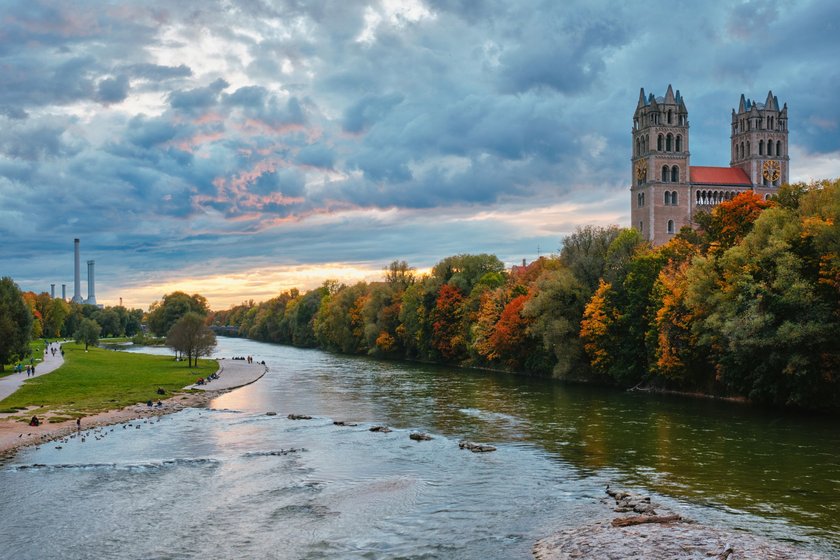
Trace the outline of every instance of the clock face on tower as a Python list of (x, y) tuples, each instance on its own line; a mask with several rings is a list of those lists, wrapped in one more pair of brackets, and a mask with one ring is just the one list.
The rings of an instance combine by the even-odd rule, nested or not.
[(778, 161), (772, 160), (768, 160), (763, 163), (763, 177), (770, 182), (774, 182), (780, 178), (781, 172), (781, 167)]
[(642, 160), (637, 163), (636, 168), (636, 175), (637, 179), (641, 182), (646, 179), (647, 171), (647, 166), (646, 161)]

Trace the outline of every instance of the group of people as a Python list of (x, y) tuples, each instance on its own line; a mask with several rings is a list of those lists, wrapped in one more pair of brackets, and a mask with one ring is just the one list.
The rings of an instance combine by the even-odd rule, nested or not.
[(44, 355), (46, 356), (49, 352), (55, 358), (56, 353), (60, 351), (61, 356), (64, 356), (64, 351), (58, 343), (50, 343), (45, 346)]
[(22, 373), (25, 369), (27, 377), (34, 376), (35, 374), (35, 366), (34, 361), (30, 359), (30, 364), (24, 364), (19, 362), (14, 368), (16, 373)]
[(236, 356), (231, 359), (236, 360), (240, 360), (247, 361), (248, 365), (254, 363), (254, 360), (252, 356), (248, 356), (244, 357), (240, 356)]
[(198, 378), (196, 385), (204, 385), (215, 379), (218, 379), (219, 377), (218, 373), (214, 373), (209, 375), (205, 378)]

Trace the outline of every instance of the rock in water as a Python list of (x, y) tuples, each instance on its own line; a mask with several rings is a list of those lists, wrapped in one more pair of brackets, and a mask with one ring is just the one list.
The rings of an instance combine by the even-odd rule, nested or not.
[(459, 448), (463, 449), (467, 449), (475, 453), (488, 452), (496, 451), (497, 448), (491, 445), (486, 444), (482, 444), (464, 440), (459, 443)]
[(429, 435), (425, 433), (415, 432), (414, 432), (409, 435), (410, 439), (417, 441), (428, 441), (434, 439)]
[(308, 415), (289, 414), (287, 419), (294, 420), (308, 420), (312, 419), (312, 417)]
[(276, 416), (277, 414), (277, 412), (271, 411), (267, 412), (266, 411), (266, 416)]
[(374, 426), (369, 429), (369, 431), (374, 432), (388, 433), (392, 430), (386, 426)]
[(333, 424), (337, 426), (352, 427), (356, 426), (359, 424), (349, 422), (341, 421), (334, 421)]

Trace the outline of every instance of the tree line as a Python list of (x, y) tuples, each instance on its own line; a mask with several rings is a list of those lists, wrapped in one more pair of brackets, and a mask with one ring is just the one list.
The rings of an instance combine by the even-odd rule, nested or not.
[[(154, 335), (168, 336), (175, 325), (189, 316), (182, 327), (192, 334), (186, 339), (208, 341), (198, 323), (236, 328), (238, 335), (258, 340), (385, 358), (414, 360), (500, 370), (622, 386), (674, 390), (746, 398), (754, 402), (811, 409), (840, 409), (840, 347), (834, 337), (840, 326), (840, 180), (783, 186), (770, 201), (747, 191), (695, 217), (695, 228), (684, 228), (667, 243), (654, 248), (633, 228), (583, 226), (564, 239), (558, 254), (507, 269), (494, 254), (456, 255), (444, 258), (427, 275), (419, 275), (404, 261), (394, 261), (384, 270), (383, 280), (346, 285), (330, 279), (309, 292), (292, 289), (264, 302), (247, 302), (222, 311), (210, 311), (205, 298), (176, 291), (152, 305), (148, 312), (78, 306), (35, 294), (18, 296), (19, 308), (9, 307), (11, 278), (0, 281), (0, 341), (15, 340), (8, 325), (29, 321), (30, 332), (52, 336), (73, 332), (86, 318), (128, 335), (143, 318)], [(9, 363), (6, 345), (0, 343), (0, 363)], [(185, 344), (172, 336), (169, 345)], [(187, 349), (190, 361), (199, 354)]]
[(237, 328), (239, 335), (258, 340), (387, 358), (417, 360), (643, 388), (653, 388), (746, 398), (754, 402), (813, 409), (836, 409), (840, 404), (840, 346), (833, 337), (840, 327), (840, 181), (787, 185), (769, 201), (748, 191), (696, 217), (696, 229), (684, 228), (668, 243), (654, 248), (633, 228), (583, 226), (565, 239), (558, 254), (506, 270), (500, 259), (490, 254), (449, 256), (436, 264), (428, 275), (419, 276), (404, 260), (389, 264), (381, 281), (344, 285), (333, 280), (305, 293), (294, 288), (260, 304), (251, 301), (208, 315), (210, 324)]

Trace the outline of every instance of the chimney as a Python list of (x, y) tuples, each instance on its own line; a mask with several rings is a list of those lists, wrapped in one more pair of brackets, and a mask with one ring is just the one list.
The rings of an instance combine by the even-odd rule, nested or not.
[(88, 297), (85, 303), (89, 305), (96, 305), (95, 293), (94, 272), (94, 268), (95, 260), (87, 260), (88, 274)]
[(524, 257), (522, 260), (522, 266), (523, 268), (526, 267), (526, 260)]
[(84, 303), (81, 294), (80, 261), (80, 240), (76, 237), (74, 240), (74, 294), (72, 301), (76, 303)]
[(51, 285), (51, 289), (50, 294), (52, 299), (56, 298), (55, 297), (55, 285), (53, 282)]
[(62, 299), (66, 301), (66, 284), (63, 284), (61, 285), (62, 289)]

